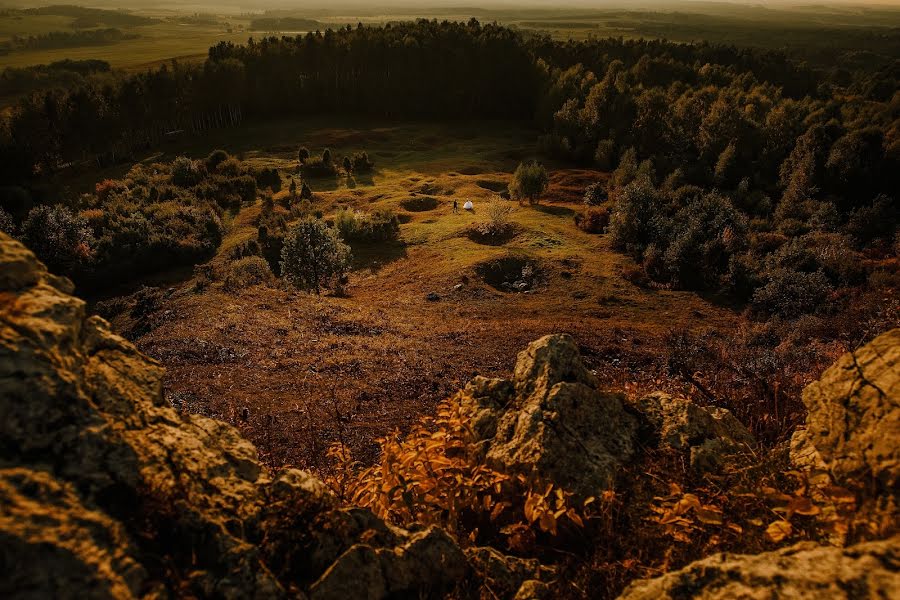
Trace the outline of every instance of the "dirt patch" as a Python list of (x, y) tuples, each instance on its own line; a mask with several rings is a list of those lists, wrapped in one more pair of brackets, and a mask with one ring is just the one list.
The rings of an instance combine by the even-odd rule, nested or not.
[(521, 227), (514, 223), (509, 223), (505, 227), (488, 230), (484, 227), (479, 225), (475, 225), (464, 230), (462, 235), (472, 241), (479, 244), (493, 246), (501, 246), (511, 241), (521, 233)]
[(439, 205), (439, 201), (435, 198), (427, 196), (410, 198), (401, 202), (401, 206), (406, 210), (412, 212), (424, 212), (436, 209)]
[(541, 275), (540, 268), (535, 260), (524, 257), (509, 256), (484, 262), (476, 266), (476, 273), (485, 283), (498, 290), (506, 292), (519, 293), (531, 291), (539, 284)]
[(459, 173), (465, 175), (479, 175), (485, 172), (483, 168), (475, 166), (467, 166), (459, 169)]
[(506, 192), (508, 189), (508, 183), (504, 181), (490, 180), (484, 179), (480, 179), (476, 181), (476, 185), (484, 189), (497, 193)]
[(441, 194), (444, 190), (433, 182), (427, 182), (420, 185), (415, 191), (422, 194), (431, 195)]

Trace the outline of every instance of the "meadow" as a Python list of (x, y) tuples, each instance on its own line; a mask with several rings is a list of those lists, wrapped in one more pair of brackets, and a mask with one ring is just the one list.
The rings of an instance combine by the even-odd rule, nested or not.
[[(493, 122), (456, 123), (402, 122), (322, 118), (253, 124), (238, 131), (213, 131), (202, 140), (179, 143), (145, 159), (148, 164), (180, 155), (203, 157), (208, 146), (225, 148), (257, 168), (276, 168), (283, 179), (282, 190), (274, 195), (275, 203), (288, 197), (288, 176), (296, 176), (298, 146), (344, 154), (364, 148), (377, 165), (366, 177), (311, 180), (314, 207), (329, 221), (340, 208), (394, 210), (402, 222), (399, 242), (388, 244), (353, 244), (354, 264), (346, 297), (308, 295), (280, 287), (256, 287), (231, 293), (216, 284), (197, 294), (188, 273), (177, 271), (161, 285), (175, 290), (140, 319), (153, 327), (135, 338), (140, 348), (166, 364), (168, 395), (177, 405), (233, 422), (257, 442), (268, 464), (321, 465), (327, 444), (341, 438), (362, 461), (375, 458), (375, 440), (396, 428), (405, 429), (474, 375), (506, 375), (516, 353), (531, 340), (551, 332), (569, 332), (583, 344), (587, 358), (611, 381), (652, 384), (662, 367), (657, 357), (667, 332), (674, 327), (731, 327), (740, 319), (732, 310), (691, 293), (643, 288), (622, 277), (632, 261), (611, 249), (607, 236), (586, 234), (575, 226), (572, 215), (582, 208), (584, 186), (607, 178), (601, 171), (553, 165), (549, 193), (535, 206), (502, 199), (511, 206), (515, 234), (501, 244), (489, 245), (470, 239), (471, 227), (486, 220), (489, 201), (506, 188), (517, 164), (534, 153), (534, 131), (515, 123)], [(225, 269), (235, 247), (256, 237), (260, 204), (244, 208), (233, 220), (211, 265)], [(501, 264), (515, 280), (527, 264), (537, 271), (533, 287), (524, 293), (500, 287), (483, 266)], [(124, 311), (112, 320), (121, 331), (135, 330), (134, 312)], [(123, 176), (120, 168), (102, 171), (101, 178)], [(466, 199), (474, 202), (474, 211), (461, 210)], [(454, 199), (461, 209), (453, 214)]]

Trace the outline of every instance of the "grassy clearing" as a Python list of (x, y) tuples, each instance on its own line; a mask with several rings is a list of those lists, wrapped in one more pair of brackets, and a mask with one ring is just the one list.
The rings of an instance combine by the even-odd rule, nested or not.
[[(186, 281), (154, 316), (155, 329), (138, 340), (140, 347), (166, 364), (168, 390), (194, 409), (234, 422), (259, 445), (268, 463), (316, 465), (329, 442), (342, 438), (361, 460), (373, 459), (376, 438), (397, 427), (404, 429), (476, 374), (504, 376), (518, 351), (535, 338), (551, 332), (571, 332), (611, 386), (642, 379), (652, 384), (650, 372), (662, 336), (672, 327), (734, 326), (737, 316), (690, 293), (641, 289), (620, 277), (630, 260), (610, 250), (606, 237), (586, 234), (573, 225), (585, 185), (606, 175), (591, 170), (551, 168), (551, 190), (538, 206), (515, 205), (516, 235), (500, 246), (472, 242), (466, 231), (484, 218), (488, 200), (508, 181), (519, 160), (532, 156), (534, 132), (508, 123), (379, 123), (345, 120), (340, 128), (322, 119), (261, 124), (230, 132), (215, 132), (201, 141), (185, 140), (167, 149), (165, 157), (185, 152), (200, 157), (216, 146), (241, 154), (254, 165), (279, 168), (284, 180), (296, 171), (295, 151), (301, 144), (318, 153), (327, 146), (337, 155), (365, 149), (377, 164), (374, 174), (357, 180), (342, 178), (309, 181), (315, 195), (314, 205), (329, 219), (339, 207), (390, 208), (402, 215), (401, 244), (353, 247), (356, 259), (348, 297), (315, 296), (262, 286), (230, 294), (215, 286), (197, 295)], [(480, 276), (484, 264), (513, 257), (538, 268), (534, 288), (521, 294), (498, 289)], [(224, 264), (232, 247), (255, 236), (259, 204), (237, 214), (214, 263)], [(475, 211), (452, 213), (452, 199), (474, 201)], [(404, 209), (411, 199), (431, 198), (418, 212)], [(247, 422), (240, 417), (245, 406), (251, 410)], [(425, 299), (433, 292), (439, 301)]]

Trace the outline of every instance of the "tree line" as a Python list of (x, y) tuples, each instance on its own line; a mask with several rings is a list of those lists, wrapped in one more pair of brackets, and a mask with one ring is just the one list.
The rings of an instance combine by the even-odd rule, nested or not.
[[(70, 89), (57, 89), (26, 95), (9, 113), (0, 132), (0, 174), (20, 200), (31, 179), (77, 161), (118, 162), (178, 131), (196, 132), (240, 123), (243, 118), (339, 113), (446, 118), (513, 118), (534, 122), (541, 130), (540, 147), (548, 155), (614, 172), (607, 188), (616, 205), (610, 216), (622, 248), (632, 252), (652, 277), (671, 286), (740, 290), (743, 297), (772, 282), (758, 268), (744, 269), (740, 260), (752, 249), (754, 266), (786, 239), (807, 236), (804, 251), (838, 245), (856, 252), (875, 247), (892, 248), (897, 219), (896, 190), (900, 188), (900, 99), (897, 68), (823, 69), (775, 51), (708, 44), (679, 44), (658, 40), (620, 40), (559, 41), (473, 20), (465, 23), (422, 20), (375, 27), (362, 25), (295, 36), (216, 44), (203, 65), (170, 65), (135, 75), (90, 76)], [(693, 281), (690, 266), (697, 257), (688, 250), (703, 246), (713, 276)], [(821, 261), (794, 258), (808, 272), (830, 272)], [(707, 240), (701, 233), (728, 230), (729, 241)], [(0, 197), (8, 211), (21, 218), (21, 209)], [(832, 287), (855, 276), (845, 273), (830, 280)], [(844, 237), (813, 242), (808, 236), (820, 234)]]
[(28, 50), (41, 50), (106, 45), (113, 44), (125, 40), (137, 38), (137, 34), (126, 33), (117, 28), (103, 28), (74, 31), (57, 31), (25, 37), (15, 36), (8, 41), (0, 43), (0, 54), (6, 54), (10, 52)]

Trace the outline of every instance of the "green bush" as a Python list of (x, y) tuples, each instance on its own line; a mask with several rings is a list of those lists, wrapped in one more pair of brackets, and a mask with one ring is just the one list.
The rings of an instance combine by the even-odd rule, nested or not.
[(264, 284), (269, 285), (274, 283), (274, 277), (267, 261), (259, 256), (247, 256), (228, 264), (223, 284), (226, 290), (234, 292), (251, 286)]
[(22, 224), (20, 233), (22, 241), (54, 272), (66, 274), (73, 270), (84, 268), (93, 255), (94, 240), (86, 220), (63, 205), (39, 205), (32, 209)]
[(519, 200), (527, 199), (531, 202), (535, 202), (547, 189), (549, 185), (549, 176), (544, 166), (535, 161), (520, 163), (515, 172), (512, 181), (509, 186), (509, 190), (512, 198)]
[(662, 221), (664, 217), (661, 212), (665, 202), (648, 177), (642, 177), (626, 185), (620, 192), (610, 218), (609, 231), (613, 246), (618, 249), (625, 250), (636, 256), (640, 257), (647, 245), (656, 240), (660, 232), (664, 227)]
[(245, 170), (243, 164), (238, 158), (230, 157), (218, 164), (216, 168), (216, 172), (221, 175), (228, 177), (237, 177), (243, 175)]
[(281, 273), (294, 286), (299, 289), (319, 293), (323, 287), (338, 288), (350, 267), (351, 257), (350, 248), (342, 242), (337, 231), (328, 227), (322, 220), (307, 218), (294, 225), (285, 236), (281, 257)]
[(335, 165), (330, 159), (330, 153), (327, 161), (322, 157), (311, 157), (301, 165), (301, 171), (304, 176), (309, 177), (331, 177), (337, 175), (337, 169)]
[(204, 165), (198, 161), (195, 161), (183, 156), (176, 158), (171, 165), (172, 179), (172, 183), (181, 187), (189, 187), (199, 184), (206, 176), (206, 169)]
[(786, 269), (778, 269), (768, 275), (768, 282), (754, 292), (752, 300), (753, 309), (759, 314), (787, 318), (795, 318), (805, 314), (814, 314), (829, 302), (833, 290), (826, 276), (821, 272), (808, 273)]
[(719, 290), (724, 275), (728, 274), (731, 256), (746, 247), (747, 224), (744, 215), (736, 210), (728, 198), (711, 191), (699, 197), (677, 212), (666, 231), (666, 236), (658, 241), (665, 249), (663, 256), (668, 280), (681, 288)]
[(591, 184), (586, 188), (584, 196), (584, 204), (587, 206), (597, 206), (606, 201), (608, 197), (605, 188), (605, 184), (601, 182), (596, 182)]
[(216, 171), (220, 164), (232, 157), (224, 150), (218, 149), (210, 153), (206, 158), (205, 165), (208, 172), (212, 172)]
[(255, 179), (258, 189), (270, 189), (274, 193), (281, 191), (282, 183), (280, 175), (276, 169), (272, 168), (265, 168), (255, 171)]

